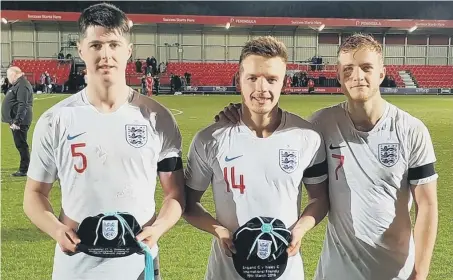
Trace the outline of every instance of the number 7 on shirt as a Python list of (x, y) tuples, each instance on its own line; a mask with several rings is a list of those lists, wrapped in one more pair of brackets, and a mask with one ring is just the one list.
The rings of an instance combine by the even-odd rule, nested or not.
[(338, 171), (343, 165), (344, 161), (344, 157), (343, 155), (333, 154), (332, 153), (332, 157), (336, 159), (339, 159), (339, 161), (338, 165), (335, 170), (336, 180), (339, 180), (338, 175)]

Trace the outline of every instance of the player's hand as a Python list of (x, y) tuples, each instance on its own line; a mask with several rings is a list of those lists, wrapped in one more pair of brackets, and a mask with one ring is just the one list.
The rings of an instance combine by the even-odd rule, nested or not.
[(219, 114), (214, 117), (215, 121), (216, 122), (221, 121), (225, 121), (233, 123), (238, 123), (240, 119), (239, 112), (240, 107), (241, 109), (241, 104), (239, 103), (235, 103), (237, 104), (230, 103), (229, 106), (226, 106), (223, 111), (219, 112)]
[(63, 224), (57, 230), (55, 234), (55, 239), (59, 245), (62, 251), (66, 254), (71, 255), (77, 252), (77, 246), (80, 242), (79, 238), (73, 229)]
[(142, 242), (144, 243), (150, 248), (154, 247), (158, 242), (158, 241), (162, 234), (155, 228), (157, 227), (149, 226), (145, 226), (142, 231), (136, 237), (137, 240)]
[(302, 239), (305, 234), (305, 230), (301, 229), (300, 227), (296, 226), (296, 228), (295, 226), (291, 232), (291, 235), (292, 239), (287, 249), (288, 256), (290, 257), (294, 256), (298, 253), (300, 252), (301, 242)]
[(20, 126), (17, 125), (13, 123), (13, 124), (10, 125), (10, 129), (15, 130), (20, 130)]
[(233, 236), (233, 235), (229, 230), (223, 227), (219, 227), (216, 231), (217, 232), (217, 236), (216, 236), (219, 241), (221, 246), (224, 251), (224, 252), (228, 257), (232, 257), (232, 253), (233, 254), (237, 253), (232, 240)]

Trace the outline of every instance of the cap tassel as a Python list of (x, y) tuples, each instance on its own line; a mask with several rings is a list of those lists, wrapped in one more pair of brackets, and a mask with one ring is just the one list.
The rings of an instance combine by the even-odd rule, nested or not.
[(148, 246), (145, 245), (147, 249), (145, 249), (145, 280), (154, 280), (154, 269), (153, 258), (150, 250)]

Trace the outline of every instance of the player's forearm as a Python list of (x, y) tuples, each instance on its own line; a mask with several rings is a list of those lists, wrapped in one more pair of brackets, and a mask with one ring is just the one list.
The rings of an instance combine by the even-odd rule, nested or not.
[(156, 220), (151, 226), (156, 229), (160, 236), (161, 236), (171, 229), (178, 221), (182, 215), (184, 206), (183, 205), (182, 199), (170, 198), (166, 198), (163, 203)]
[(414, 230), (415, 250), (416, 255), (415, 258), (415, 265), (414, 269), (417, 276), (421, 276), (423, 280), (423, 278), (428, 276), (432, 255), (437, 235), (438, 219), (438, 214), (437, 205), (419, 205), (417, 213), (415, 226)]
[(155, 222), (152, 224), (153, 232), (161, 236), (173, 227), (178, 221), (180, 219), (185, 207), (184, 184), (184, 179), (183, 168), (178, 170), (169, 172), (160, 172), (159, 175), (160, 182), (162, 186), (165, 195), (162, 206), (157, 217)]
[(205, 209), (200, 203), (195, 203), (197, 204), (187, 205), (185, 213), (183, 215), (184, 219), (190, 224), (199, 229), (209, 233), (217, 237), (217, 230), (224, 227), (207, 211)]
[(329, 202), (327, 198), (314, 198), (310, 200), (308, 205), (305, 208), (303, 212), (296, 225), (296, 226), (303, 230), (304, 234), (310, 230), (318, 224), (327, 215), (329, 207)]
[(61, 223), (55, 215), (49, 200), (46, 196), (41, 193), (33, 191), (25, 191), (24, 198), (24, 211), (27, 216), (34, 225), (54, 239), (56, 239), (55, 235), (57, 230)]

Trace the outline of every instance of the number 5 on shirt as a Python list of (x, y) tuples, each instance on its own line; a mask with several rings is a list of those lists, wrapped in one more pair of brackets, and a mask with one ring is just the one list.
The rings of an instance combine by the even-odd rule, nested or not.
[(75, 149), (81, 148), (86, 146), (86, 143), (77, 143), (75, 144), (71, 144), (71, 151), (72, 157), (81, 157), (82, 159), (82, 165), (81, 167), (77, 167), (75, 163), (74, 165), (74, 169), (79, 173), (83, 173), (87, 167), (87, 159), (85, 155), (81, 152)]
[[(235, 189), (239, 189), (241, 194), (244, 194), (245, 188), (244, 181), (244, 177), (241, 173), (241, 175), (239, 175), (239, 184), (236, 184), (235, 175), (235, 169), (236, 168), (232, 167), (230, 169), (230, 176), (232, 184), (232, 188)], [(224, 167), (224, 179), (226, 183), (227, 187), (227, 192), (231, 192), (229, 178), (228, 169), (227, 167)]]

